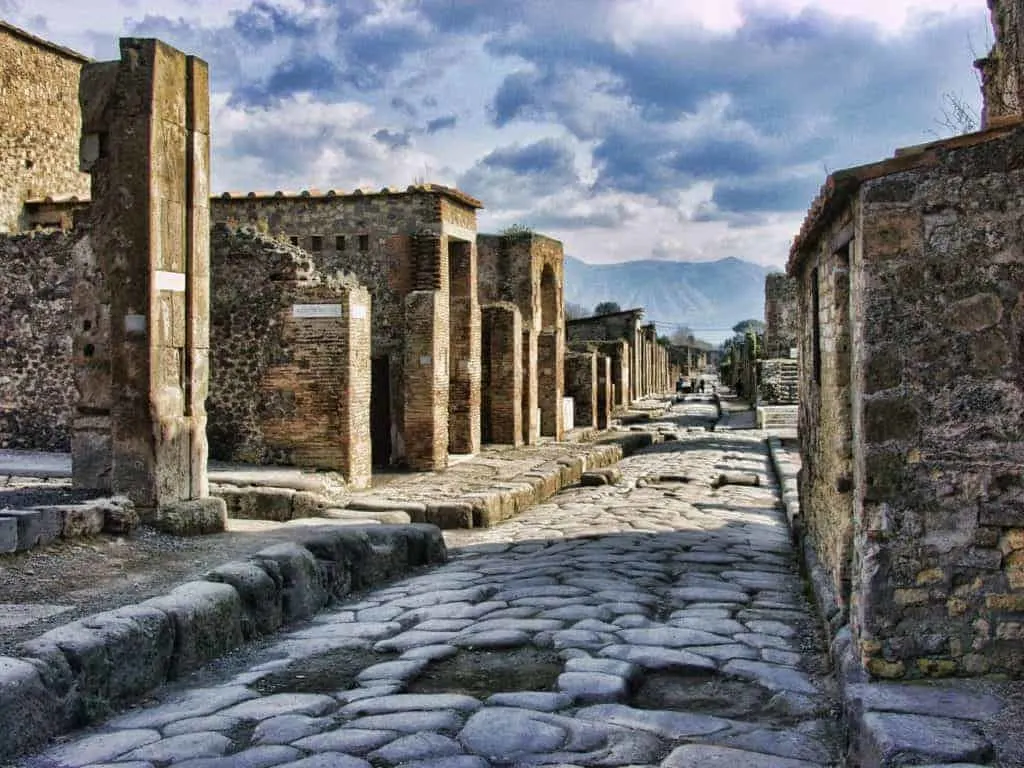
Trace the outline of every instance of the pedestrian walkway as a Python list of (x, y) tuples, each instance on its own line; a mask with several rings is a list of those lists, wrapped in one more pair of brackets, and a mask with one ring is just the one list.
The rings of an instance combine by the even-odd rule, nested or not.
[(823, 646), (804, 593), (764, 442), (757, 434), (706, 432), (681, 428), (700, 420), (682, 404), (668, 416), (681, 426), (674, 440), (651, 447), (621, 462), (622, 479), (614, 485), (574, 487), (494, 528), (447, 531), (451, 562), (369, 593), (161, 694), (151, 706), (134, 710), (23, 763), (36, 766), (175, 766), (202, 768), (236, 766), (466, 768), (531, 765), (786, 768), (838, 765), (841, 758), (835, 693)]

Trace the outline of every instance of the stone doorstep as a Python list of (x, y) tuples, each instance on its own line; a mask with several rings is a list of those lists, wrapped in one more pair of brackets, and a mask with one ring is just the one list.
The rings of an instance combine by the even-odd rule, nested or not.
[(85, 617), (47, 632), (19, 646), (20, 658), (0, 657), (0, 763), (42, 746), (48, 739), (88, 724), (102, 715), (87, 704), (100, 699), (114, 706), (128, 706), (159, 685), (185, 674), (259, 636), (309, 618), (338, 599), (421, 566), (447, 561), (447, 551), (441, 531), (433, 525), (326, 526), (304, 530), (293, 542), (269, 546), (244, 561), (232, 561), (212, 570), (201, 580), (180, 585), (164, 596)]
[[(995, 714), (1003, 703), (989, 695), (960, 693), (956, 690), (895, 683), (869, 683), (853, 653), (847, 630), (837, 626), (838, 613), (827, 595), (829, 585), (817, 560), (811, 562), (814, 552), (807, 546), (801, 546), (806, 568), (815, 588), (815, 604), (830, 640), (830, 653), (842, 693), (843, 713), (851, 735), (851, 744), (860, 768), (887, 768), (898, 765), (969, 765), (982, 761), (986, 763), (993, 757), (993, 747), (974, 723)], [(796, 468), (782, 456), (783, 451), (779, 437), (767, 437), (771, 464), (781, 487), (796, 483)], [(799, 500), (790, 496), (785, 502), (787, 516), (797, 535), (801, 514)]]

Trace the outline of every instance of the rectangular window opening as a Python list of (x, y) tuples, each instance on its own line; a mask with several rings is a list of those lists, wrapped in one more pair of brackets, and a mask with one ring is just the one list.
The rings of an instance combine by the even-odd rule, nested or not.
[(299, 243), (299, 238), (296, 236), (292, 236), (289, 238), (291, 245), (298, 247)]
[(323, 250), (323, 240), (322, 236), (311, 236), (311, 250), (314, 252), (319, 252)]
[(363, 234), (358, 236), (358, 243), (360, 251), (364, 252), (369, 250), (369, 235)]
[(820, 385), (821, 381), (821, 330), (819, 276), (818, 269), (814, 269), (811, 274), (811, 287), (812, 291), (811, 304), (811, 310), (813, 377), (815, 383)]
[(346, 239), (344, 235), (338, 235), (335, 239), (335, 249), (338, 251), (342, 251), (346, 250)]

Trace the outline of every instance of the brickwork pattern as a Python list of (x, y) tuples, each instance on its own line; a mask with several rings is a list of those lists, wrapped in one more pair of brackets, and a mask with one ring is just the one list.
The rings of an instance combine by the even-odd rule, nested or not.
[[(212, 279), (215, 286), (231, 286), (231, 290), (215, 290), (211, 307), (212, 342), (208, 432), (212, 459), (260, 464), (273, 463), (339, 471), (351, 485), (365, 486), (370, 480), (369, 409), (370, 398), (369, 331), (371, 312), (369, 292), (351, 275), (319, 273), (307, 252), (260, 234), (251, 228), (234, 229), (219, 225), (213, 232), (211, 246)], [(323, 305), (322, 317), (307, 317), (316, 313), (309, 305)]]
[(89, 193), (89, 177), (79, 171), (79, 139), (81, 116), (78, 99), (79, 73), (87, 58), (37, 39), (0, 21), (0, 129), (0, 232), (19, 232), (27, 225), (22, 204), (28, 199), (72, 195), (85, 198)]
[(769, 358), (788, 358), (791, 348), (797, 347), (797, 342), (799, 335), (799, 294), (797, 281), (780, 272), (767, 275), (765, 283), (765, 310), (764, 355)]
[[(574, 399), (574, 418), (575, 426), (581, 428), (598, 427), (598, 382), (598, 354), (593, 351), (585, 353), (568, 353), (565, 358), (565, 374), (566, 396)], [(602, 362), (608, 358), (601, 357)]]
[(482, 336), (483, 378), (482, 382), (483, 402), (481, 412), (483, 441), (487, 443), (504, 444), (519, 446), (523, 444), (522, 409), (523, 366), (522, 341), (523, 337), (521, 317), (517, 306), (507, 302), (485, 304), (482, 309), (483, 331)]

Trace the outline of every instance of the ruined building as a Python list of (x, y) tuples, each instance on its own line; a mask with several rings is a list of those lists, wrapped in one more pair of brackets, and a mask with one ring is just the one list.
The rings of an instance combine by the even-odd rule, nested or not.
[(248, 224), (287, 239), (310, 254), (318, 268), (328, 272), (343, 268), (357, 277), (371, 292), (373, 307), (371, 323), (371, 425), (373, 462), (378, 465), (405, 464), (414, 469), (438, 469), (447, 466), (449, 453), (474, 453), (480, 447), (481, 317), (477, 291), (476, 216), (480, 202), (452, 188), (424, 185), (406, 190), (347, 194), (306, 192), (298, 195), (222, 195), (212, 201), (212, 220), (230, 225)]
[(1000, 121), (1020, 116), (1024, 107), (1022, 96), (1024, 89), (1024, 31), (1024, 2), (1020, 0), (987, 0), (995, 36), (995, 43), (988, 56), (974, 63), (980, 73), (984, 105), (982, 113), (982, 128), (989, 127)]
[(1024, 181), (1024, 129), (1020, 122), (899, 152), (892, 159), (831, 174), (792, 248), (787, 271), (799, 282), (801, 333), (800, 437), (803, 460), (800, 490), (805, 530), (830, 578), (834, 599), (833, 627), (849, 622), (855, 649), (868, 672), (886, 678), (991, 673), (1021, 674), (1024, 669), (1024, 441), (1024, 361), (1020, 339), (1024, 328), (1023, 203), (1017, 193)]
[[(501, 419), (519, 419), (522, 443), (535, 444), (542, 435), (561, 440), (564, 428), (562, 408), (565, 348), (564, 325), (564, 258), (562, 242), (537, 234), (526, 232), (506, 235), (481, 235), (477, 238), (480, 301), (485, 305), (498, 302), (507, 303), (506, 311), (491, 310), (486, 317), (510, 329), (507, 311), (518, 312), (521, 337), (519, 356), (522, 362), (517, 369), (514, 363), (515, 354), (509, 339), (500, 328), (484, 328), (489, 341), (485, 365), (496, 366), (521, 379), (520, 396), (520, 416), (515, 416), (508, 404), (491, 396), (483, 413), (493, 442), (498, 435), (506, 436), (501, 442), (520, 442), (508, 439), (512, 427), (500, 423)], [(501, 378), (496, 371), (487, 374), (492, 385)], [(494, 407), (502, 407), (502, 416), (497, 418)], [(507, 339), (500, 347), (497, 342), (499, 338)]]
[(799, 315), (798, 284), (796, 280), (780, 273), (766, 275), (765, 288), (765, 328), (761, 353), (762, 359), (757, 360), (757, 397), (760, 404), (794, 405), (798, 400), (799, 365), (798, 361)]
[[(613, 386), (613, 404), (622, 408), (650, 393), (667, 391), (668, 385), (659, 388), (654, 382), (653, 358), (648, 348), (653, 342), (652, 326), (645, 328), (642, 323), (643, 310), (638, 308), (590, 317), (573, 319), (566, 323), (566, 334), (569, 347), (574, 351), (586, 351), (594, 348), (611, 358)], [(667, 356), (665, 374), (663, 378), (667, 379)]]

